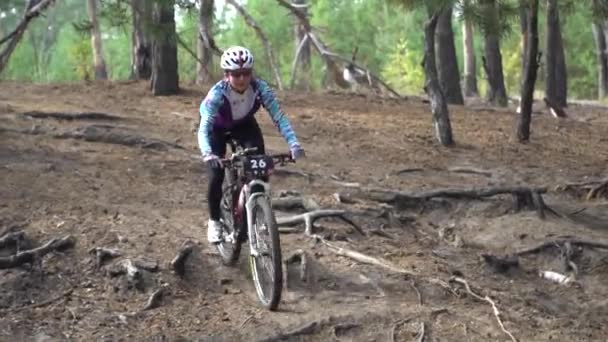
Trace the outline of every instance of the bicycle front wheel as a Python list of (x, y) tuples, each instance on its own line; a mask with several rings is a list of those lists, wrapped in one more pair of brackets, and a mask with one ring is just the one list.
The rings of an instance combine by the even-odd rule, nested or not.
[(256, 198), (254, 203), (251, 207), (251, 222), (252, 226), (250, 239), (251, 243), (250, 245), (253, 249), (250, 254), (250, 264), (252, 276), (258, 297), (262, 305), (269, 310), (276, 310), (280, 301), (283, 283), (282, 264), (282, 260), (278, 227), (268, 199), (265, 197), (261, 196)]

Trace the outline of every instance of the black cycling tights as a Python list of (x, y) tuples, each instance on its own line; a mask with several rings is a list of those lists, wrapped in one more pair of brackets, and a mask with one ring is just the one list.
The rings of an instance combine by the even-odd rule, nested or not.
[[(246, 148), (257, 147), (256, 153), (264, 154), (265, 152), (263, 135), (256, 120), (252, 118), (238, 124), (229, 130), (212, 130), (210, 137), (210, 145), (213, 153), (222, 159), (226, 152), (227, 138), (231, 137)], [(220, 207), (222, 196), (222, 185), (224, 178), (224, 170), (220, 168), (215, 168), (208, 166), (209, 179), (207, 199), (208, 201), (210, 219), (215, 220), (220, 220)]]

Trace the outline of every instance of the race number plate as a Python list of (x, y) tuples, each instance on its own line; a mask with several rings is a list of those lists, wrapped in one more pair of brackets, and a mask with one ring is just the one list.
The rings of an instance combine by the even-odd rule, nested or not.
[(245, 171), (259, 176), (266, 175), (274, 168), (274, 163), (272, 158), (264, 155), (258, 156), (249, 156), (246, 161), (245, 166)]

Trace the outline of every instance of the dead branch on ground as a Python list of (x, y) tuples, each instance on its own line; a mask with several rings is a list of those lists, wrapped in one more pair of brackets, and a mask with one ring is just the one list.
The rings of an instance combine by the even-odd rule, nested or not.
[(70, 131), (54, 135), (54, 138), (67, 139), (76, 139), (94, 142), (99, 142), (115, 144), (160, 150), (165, 151), (170, 148), (183, 149), (180, 145), (152, 138), (148, 138), (137, 134), (128, 132), (124, 129), (105, 125), (88, 125), (90, 126), (80, 127), (73, 131)]
[(89, 250), (89, 254), (94, 254), (95, 256), (95, 265), (96, 269), (99, 269), (102, 265), (104, 261), (113, 258), (123, 255), (121, 254), (123, 253), (116, 249), (99, 247), (96, 247)]
[(185, 264), (188, 257), (193, 250), (194, 246), (193, 242), (190, 240), (186, 240), (179, 249), (177, 254), (171, 262), (171, 266), (174, 271), (178, 276), (183, 277), (185, 274)]
[(541, 243), (540, 245), (529, 248), (524, 249), (519, 251), (514, 254), (521, 256), (538, 253), (546, 249), (553, 248), (561, 248), (562, 245), (568, 243), (572, 246), (577, 246), (594, 248), (599, 249), (608, 249), (608, 244), (599, 242), (588, 241), (573, 239), (557, 239)]
[[(291, 226), (303, 223), (305, 224), (305, 235), (313, 235), (313, 225), (316, 220), (323, 217), (336, 217), (344, 221), (354, 227), (360, 234), (365, 235), (364, 231), (356, 224), (345, 216), (349, 214), (349, 212), (345, 210), (320, 209), (288, 217), (277, 217), (277, 226)], [(278, 229), (282, 232), (294, 232), (293, 229)]]
[(452, 281), (459, 283), (465, 286), (466, 291), (472, 296), (480, 301), (484, 301), (488, 303), (492, 306), (493, 312), (494, 315), (502, 331), (508, 335), (513, 342), (519, 341), (513, 336), (513, 334), (506, 329), (502, 321), (500, 316), (501, 314), (496, 305), (494, 301), (487, 295), (483, 297), (479, 295), (472, 291), (468, 283), (465, 279), (457, 277), (453, 277)]
[(265, 48), (266, 55), (269, 62), (275, 78), (279, 90), (283, 90), (283, 86), (279, 71), (277, 65), (270, 42), (267, 38), (260, 26), (255, 20), (245, 9), (245, 8), (238, 3), (234, 0), (226, 0), (226, 2), (234, 7), (240, 15), (244, 17), (246, 24), (252, 27), (262, 42)]
[(54, 251), (59, 251), (73, 247), (75, 243), (74, 239), (70, 234), (62, 238), (54, 238), (41, 246), (30, 250), (23, 251), (7, 257), (0, 257), (0, 269), (4, 269), (16, 267), (24, 264), (33, 262), (36, 260), (41, 258), (47, 254)]

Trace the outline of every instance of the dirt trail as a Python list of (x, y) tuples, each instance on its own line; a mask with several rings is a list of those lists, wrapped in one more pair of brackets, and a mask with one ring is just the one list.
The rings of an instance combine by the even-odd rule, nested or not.
[[(476, 294), (488, 295), (497, 305), (506, 329), (521, 341), (597, 341), (608, 335), (605, 324), (608, 274), (607, 250), (575, 246), (571, 259), (578, 269), (577, 283), (564, 286), (539, 277), (539, 269), (565, 273), (559, 248), (550, 247), (538, 253), (519, 257), (519, 266), (499, 274), (486, 265), (481, 254), (506, 255), (555, 239), (575, 238), (579, 240), (608, 243), (607, 193), (587, 202), (572, 193), (552, 191), (559, 184), (608, 178), (608, 113), (601, 107), (574, 106), (570, 109), (571, 119), (558, 121), (547, 115), (534, 116), (532, 143), (523, 146), (510, 141), (514, 118), (510, 112), (450, 107), (457, 146), (446, 150), (433, 141), (428, 106), (418, 100), (381, 100), (350, 94), (278, 94), (309, 156), (289, 169), (315, 175), (312, 179), (278, 174), (272, 181), (275, 191), (296, 190), (327, 208), (366, 209), (382, 215), (353, 216), (368, 236), (362, 236), (340, 220), (320, 219), (315, 230), (334, 244), (385, 260), (418, 276), (407, 276), (335, 255), (324, 245), (300, 233), (281, 236), (285, 256), (300, 248), (309, 256), (308, 278), (299, 280), (297, 264), (289, 265), (289, 283), (278, 313), (259, 309), (244, 259), (234, 268), (224, 267), (205, 240), (206, 205), (204, 197), (206, 180), (193, 129), (203, 89), (186, 89), (181, 96), (153, 98), (144, 83), (36, 85), (4, 82), (0, 85), (0, 234), (7, 229), (22, 230), (35, 244), (70, 233), (77, 239), (74, 249), (47, 255), (40, 263), (0, 271), (0, 340), (52, 340), (197, 341), (274, 340), (281, 334), (306, 326), (292, 341), (415, 341), (423, 323), (426, 340), (459, 341), (511, 340), (499, 327), (490, 304), (466, 294), (464, 287), (448, 280), (456, 276), (468, 280)], [(496, 196), (483, 200), (441, 199), (394, 206), (366, 200), (353, 205), (336, 203), (333, 194), (345, 190), (344, 183), (410, 192), (449, 188), (508, 186), (549, 187), (544, 201), (564, 217), (548, 214), (544, 221), (533, 211), (512, 212), (511, 196)], [(158, 272), (145, 272), (143, 290), (130, 287), (123, 276), (111, 277), (112, 264), (126, 258), (158, 262)], [(174, 276), (168, 264), (182, 243), (190, 238), (197, 246), (187, 263), (185, 280)], [(98, 112), (118, 116), (118, 120), (96, 117), (70, 120), (24, 116), (31, 111), (79, 113)], [(284, 151), (284, 142), (263, 111), (258, 114), (270, 151)], [(97, 268), (89, 249), (96, 247), (117, 248), (123, 255)], [(152, 291), (166, 288), (160, 308), (141, 311)], [(0, 249), (0, 257), (15, 252), (14, 247)], [(86, 141), (91, 131), (104, 141)], [(431, 279), (441, 279), (452, 291), (433, 283)], [(137, 139), (122, 139), (130, 133)]]

